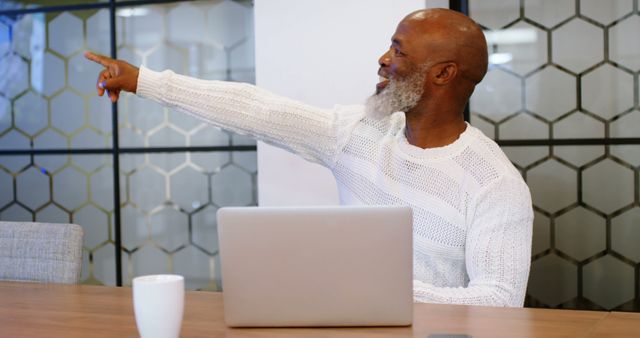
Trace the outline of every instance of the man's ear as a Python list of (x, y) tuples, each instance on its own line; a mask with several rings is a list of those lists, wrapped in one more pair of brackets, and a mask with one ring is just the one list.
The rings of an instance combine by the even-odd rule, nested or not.
[(458, 65), (453, 62), (444, 62), (433, 66), (432, 70), (433, 74), (432, 80), (434, 84), (439, 85), (443, 85), (447, 84), (454, 79), (457, 75), (458, 69)]

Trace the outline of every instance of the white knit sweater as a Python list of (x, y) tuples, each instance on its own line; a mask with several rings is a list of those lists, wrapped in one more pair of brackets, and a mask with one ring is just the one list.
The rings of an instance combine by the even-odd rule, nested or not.
[(272, 94), (253, 85), (194, 79), (167, 71), (160, 73), (141, 67), (138, 81), (137, 94), (191, 114), (209, 123), (282, 147), (329, 168), (336, 178), (342, 204), (407, 205), (412, 206), (414, 221), (414, 300), (428, 302), (519, 307), (523, 305), (530, 264), (533, 213), (529, 189), (520, 175), (497, 145), (470, 124), (455, 143), (439, 148), (421, 149), (408, 143), (404, 133), (405, 117), (401, 112), (380, 121), (365, 117), (363, 106), (337, 106), (332, 109), (320, 109)]

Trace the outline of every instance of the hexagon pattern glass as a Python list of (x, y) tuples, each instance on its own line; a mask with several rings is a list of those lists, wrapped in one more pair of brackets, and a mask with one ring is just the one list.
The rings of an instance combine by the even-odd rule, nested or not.
[[(103, 200), (113, 201), (113, 186), (104, 182), (103, 172), (112, 173), (110, 157), (103, 155), (36, 155), (33, 163), (14, 174), (7, 174), (1, 169), (0, 182), (1, 191), (0, 206), (0, 220), (51, 222), (67, 223), (72, 222), (82, 225), (85, 235), (84, 250), (89, 260), (85, 262), (83, 281), (94, 283), (106, 283), (109, 281), (93, 274), (96, 270), (109, 270), (106, 260), (96, 260), (95, 252), (106, 245), (113, 242), (111, 231), (113, 224), (113, 205), (99, 202)], [(3, 189), (6, 184), (16, 185), (16, 199), (12, 200), (11, 191)], [(86, 162), (93, 163), (93, 170), (86, 170)], [(115, 275), (115, 270), (111, 267), (110, 274)], [(114, 253), (113, 248), (110, 253), (113, 258)]]
[[(639, 82), (640, 44), (637, 34), (640, 29), (640, 13), (638, 0), (491, 0), (469, 0), (469, 11), (485, 30), (490, 53), (489, 71), (470, 99), (471, 123), (496, 140), (517, 142), (517, 146), (504, 147), (505, 153), (524, 176), (531, 190), (535, 213), (533, 236), (533, 259), (526, 306), (590, 309), (640, 310), (637, 292), (640, 282), (637, 272), (640, 256), (636, 241), (640, 233), (640, 146), (636, 144), (605, 145), (606, 138), (640, 138)], [(539, 147), (540, 141), (548, 140), (549, 145)]]
[[(192, 159), (196, 153), (188, 153), (181, 169), (168, 173), (152, 163), (149, 155), (123, 155), (121, 160), (138, 164), (128, 173), (122, 172), (121, 188), (123, 208), (123, 248), (126, 259), (125, 269), (129, 273), (125, 282), (130, 284), (130, 278), (144, 272), (151, 273), (148, 265), (162, 269), (154, 272), (171, 271), (185, 273), (189, 284), (195, 288), (218, 288), (221, 284), (218, 264), (217, 223), (215, 213), (221, 206), (248, 206), (257, 204), (256, 179), (256, 153), (234, 152), (216, 168), (203, 167)], [(220, 153), (214, 152), (199, 153), (198, 160), (207, 163), (214, 162)], [(157, 160), (162, 161), (173, 154), (157, 154)], [(190, 256), (194, 260), (187, 266), (180, 266), (181, 262), (188, 261)]]
[[(193, 2), (178, 2), (116, 9), (116, 27), (110, 27), (109, 9), (27, 14), (0, 18), (0, 150), (112, 148), (111, 103), (95, 94), (95, 77), (102, 67), (84, 59), (82, 52), (87, 49), (108, 55), (110, 51), (110, 32), (115, 29), (119, 57), (136, 65), (143, 64), (156, 70), (171, 69), (180, 73), (205, 79), (254, 82), (253, 10), (249, 1), (214, 0)], [(256, 205), (256, 152), (180, 152), (120, 156), (122, 259), (124, 284), (130, 284), (133, 277), (142, 274), (173, 272), (185, 275), (188, 288), (219, 290), (221, 286), (215, 213), (222, 206)], [(116, 281), (113, 176), (112, 155), (65, 155), (0, 156), (0, 219), (20, 221), (73, 222), (82, 225), (85, 231), (84, 255), (82, 279), (84, 283), (114, 285)], [(215, 128), (189, 116), (125, 93), (118, 102), (120, 147), (173, 147), (255, 145), (255, 141)], [(109, 0), (69, 0), (65, 4), (104, 2)], [(23, 1), (16, 1), (14, 8), (24, 8)]]
[[(134, 64), (142, 64), (154, 70), (170, 69), (178, 73), (205, 79), (254, 82), (254, 71), (253, 14), (251, 8), (241, 3), (227, 0), (184, 3), (167, 6), (146, 6), (147, 15), (134, 15), (123, 18), (123, 24), (118, 27), (118, 34), (124, 37), (122, 58)], [(149, 101), (129, 96), (120, 101), (120, 128), (131, 130), (130, 134), (122, 134), (120, 143), (124, 146), (134, 146), (140, 139), (145, 145), (156, 146), (187, 146), (188, 139), (199, 130), (206, 127), (204, 123), (194, 119), (183, 113), (164, 108)], [(225, 131), (209, 129), (210, 137), (225, 137)]]
[[(99, 111), (100, 106), (92, 103), (95, 99), (95, 77), (100, 67), (84, 59), (82, 53), (85, 48), (85, 41), (92, 40), (109, 41), (108, 24), (106, 29), (97, 30), (94, 26), (105, 23), (94, 18), (101, 18), (108, 14), (107, 10), (93, 11), (57, 12), (49, 14), (39, 13), (0, 18), (0, 22), (11, 27), (11, 34), (8, 52), (0, 56), (0, 106), (0, 129), (6, 124), (26, 136), (31, 142), (24, 146), (17, 143), (10, 143), (11, 149), (48, 148), (66, 148), (76, 144), (83, 148), (105, 147), (110, 144), (111, 124), (109, 116), (111, 110)], [(107, 115), (106, 119), (95, 119), (96, 114)], [(9, 101), (8, 110), (3, 112), (3, 103)], [(6, 142), (0, 130), (0, 143)], [(85, 34), (85, 27), (90, 34)], [(27, 42), (26, 46), (20, 45)]]

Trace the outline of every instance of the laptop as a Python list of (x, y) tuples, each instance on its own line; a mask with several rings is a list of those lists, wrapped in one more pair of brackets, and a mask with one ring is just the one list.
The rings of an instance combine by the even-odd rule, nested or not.
[(412, 216), (410, 207), (378, 206), (328, 206), (324, 207), (238, 207), (222, 208), (217, 212), (225, 322), (230, 327), (309, 327), (332, 326), (411, 326), (413, 316), (412, 233)]

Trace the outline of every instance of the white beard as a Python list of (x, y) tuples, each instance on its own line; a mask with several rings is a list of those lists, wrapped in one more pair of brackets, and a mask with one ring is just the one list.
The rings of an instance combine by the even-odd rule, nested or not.
[(366, 100), (365, 109), (367, 116), (377, 119), (382, 119), (396, 112), (405, 112), (415, 107), (422, 96), (426, 72), (426, 68), (415, 72), (411, 75), (405, 78), (397, 80), (393, 79), (389, 79), (389, 84), (379, 93), (371, 96)]

